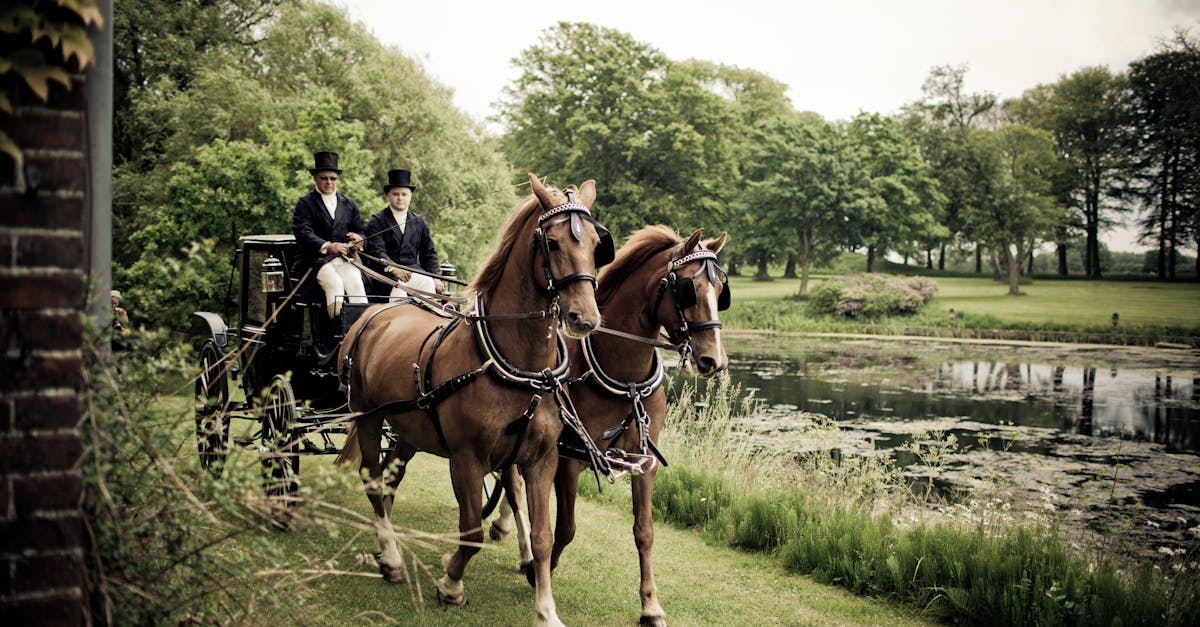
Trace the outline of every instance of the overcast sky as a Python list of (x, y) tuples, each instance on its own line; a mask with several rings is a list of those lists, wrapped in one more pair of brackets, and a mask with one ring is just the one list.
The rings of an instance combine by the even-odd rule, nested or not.
[[(760, 71), (789, 86), (787, 94), (796, 110), (813, 110), (830, 121), (850, 118), (861, 111), (889, 114), (921, 97), (920, 87), (934, 65), (967, 65), (966, 89), (971, 92), (992, 92), (1004, 99), (1087, 66), (1104, 66), (1122, 72), (1130, 61), (1155, 51), (1179, 26), (1200, 33), (1200, 0), (823, 0), (815, 2), (788, 0), (592, 1), (497, 0), (492, 2), (364, 0), (326, 0), (348, 9), (353, 20), (363, 22), (382, 41), (421, 61), (434, 79), (452, 89), (456, 106), (480, 121), (493, 113), (491, 105), (518, 75), (511, 61), (525, 49), (538, 43), (544, 30), (560, 21), (585, 22), (616, 29), (656, 48), (675, 61), (692, 58)], [(1129, 236), (1121, 234), (1108, 243), (1116, 249), (1133, 249)]]

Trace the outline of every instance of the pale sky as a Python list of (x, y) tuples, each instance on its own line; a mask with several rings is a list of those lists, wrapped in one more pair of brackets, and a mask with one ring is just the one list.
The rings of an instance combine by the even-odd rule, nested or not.
[[(970, 92), (991, 92), (1004, 99), (1087, 66), (1105, 66), (1114, 72), (1126, 70), (1128, 62), (1155, 51), (1179, 26), (1200, 34), (1200, 0), (823, 0), (818, 2), (777, 0), (677, 1), (631, 0), (501, 0), (492, 2), (364, 0), (326, 0), (348, 9), (352, 19), (364, 23), (380, 40), (419, 60), (434, 79), (453, 90), (455, 106), (479, 121), (494, 113), (491, 106), (518, 74), (512, 62), (524, 49), (539, 43), (543, 31), (560, 21), (585, 22), (616, 29), (663, 52), (671, 60), (697, 59), (759, 71), (789, 86), (787, 94), (796, 110), (813, 110), (830, 121), (847, 119), (862, 111), (890, 114), (921, 97), (921, 85), (934, 65), (967, 65), (966, 88)], [(1108, 236), (1109, 245), (1121, 251), (1136, 248), (1127, 232)]]

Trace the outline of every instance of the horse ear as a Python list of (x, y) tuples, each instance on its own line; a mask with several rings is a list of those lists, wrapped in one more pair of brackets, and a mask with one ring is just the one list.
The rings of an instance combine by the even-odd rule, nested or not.
[(548, 209), (555, 205), (548, 191), (542, 184), (536, 175), (532, 173), (528, 173), (531, 189), (543, 207)]
[(578, 191), (578, 196), (577, 201), (590, 208), (594, 202), (596, 198), (595, 180), (590, 179), (582, 183)]
[(704, 243), (705, 247), (715, 253), (719, 253), (726, 243), (728, 235), (726, 231), (720, 237), (707, 240)]
[(703, 228), (699, 228), (689, 236), (682, 247), (682, 254), (687, 254), (695, 248), (699, 243), (703, 233)]

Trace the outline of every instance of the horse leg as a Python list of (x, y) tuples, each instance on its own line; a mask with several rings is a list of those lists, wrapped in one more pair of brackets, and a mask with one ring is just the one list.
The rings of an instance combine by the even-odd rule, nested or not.
[(551, 579), (550, 554), (553, 542), (551, 535), (549, 494), (556, 466), (551, 455), (523, 468), (530, 524), (530, 541), (534, 562), (536, 596), (535, 605), (538, 625), (563, 625), (557, 615), (556, 608), (551, 589)]
[(513, 483), (515, 479), (514, 475), (516, 471), (515, 466), (511, 466), (502, 471), (500, 482), (504, 489), (504, 496), (498, 507), (498, 515), (493, 521), (489, 531), (489, 536), (493, 541), (502, 542), (511, 534), (515, 523), (514, 518), (514, 511), (519, 509), (519, 500), (515, 495)]
[(398, 444), (388, 454), (383, 465), (381, 479), (387, 487), (380, 496), (379, 505), (376, 509), (375, 527), (380, 547), (378, 562), (381, 574), (387, 582), (403, 582), (405, 578), (405, 564), (403, 556), (399, 549), (390, 519), (390, 515), (393, 508), (396, 491), (406, 472), (407, 464), (416, 453), (416, 449)]
[(631, 484), (634, 522), (633, 533), (639, 556), (640, 571), (641, 625), (653, 625), (659, 627), (666, 627), (667, 623), (664, 612), (658, 600), (658, 590), (654, 580), (652, 557), (652, 549), (654, 538), (652, 507), (653, 486), (657, 468), (649, 472), (633, 477)]
[(556, 568), (562, 553), (568, 545), (572, 542), (576, 532), (575, 509), (579, 479), (583, 467), (579, 464), (566, 460), (560, 459), (554, 481), (557, 506), (557, 512), (550, 566), (552, 570)]
[(451, 480), (459, 507), (459, 519), (460, 541), (456, 552), (442, 556), (445, 575), (436, 581), (438, 602), (450, 605), (465, 605), (466, 599), (462, 579), (468, 562), (478, 552), (483, 541), (483, 534), (481, 525), (483, 476), (487, 471), (476, 459), (466, 456), (451, 458), (450, 468)]
[[(519, 556), (518, 572), (525, 575), (531, 586), (534, 585), (533, 555), (530, 546), (530, 528), (528, 515), (522, 505), (525, 496), (524, 481), (516, 467), (512, 466), (504, 471), (502, 477), (505, 493), (505, 500), (502, 505), (503, 509), (507, 509), (507, 515), (503, 516), (516, 527), (517, 533)], [(494, 532), (500, 521), (493, 525)]]

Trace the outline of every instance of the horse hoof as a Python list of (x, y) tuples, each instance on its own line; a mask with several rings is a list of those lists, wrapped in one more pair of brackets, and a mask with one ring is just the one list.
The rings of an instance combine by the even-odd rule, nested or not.
[(455, 606), (465, 606), (466, 602), (465, 593), (457, 595), (448, 595), (439, 590), (438, 589), (437, 594), (438, 602), (444, 605)]
[(379, 563), (379, 569), (381, 574), (386, 582), (391, 583), (404, 583), (406, 579), (405, 569), (402, 567), (392, 567)]
[(650, 616), (642, 615), (639, 620), (639, 625), (650, 627), (667, 627), (668, 624), (664, 616)]
[(526, 578), (530, 586), (536, 588), (536, 570), (532, 561), (519, 564), (518, 573), (525, 575)]
[(504, 529), (494, 523), (489, 527), (489, 536), (493, 541), (500, 542), (504, 541), (511, 535), (511, 531)]

